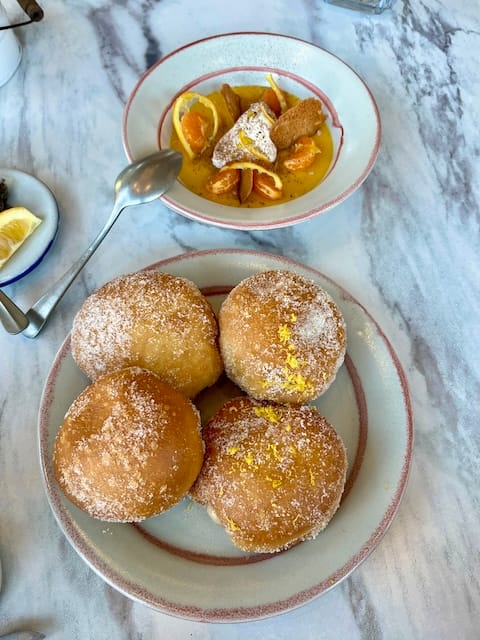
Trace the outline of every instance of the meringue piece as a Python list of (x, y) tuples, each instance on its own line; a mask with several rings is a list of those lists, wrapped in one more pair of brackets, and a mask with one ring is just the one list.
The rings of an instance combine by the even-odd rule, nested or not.
[(212, 158), (213, 165), (219, 169), (232, 162), (243, 161), (261, 161), (272, 163), (276, 160), (277, 150), (270, 137), (270, 131), (276, 120), (274, 113), (265, 102), (258, 102), (252, 104), (239, 118), (231, 129), (225, 133), (215, 146)]

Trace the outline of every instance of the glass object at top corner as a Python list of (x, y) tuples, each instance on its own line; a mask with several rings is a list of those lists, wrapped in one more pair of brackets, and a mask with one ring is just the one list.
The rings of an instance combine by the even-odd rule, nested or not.
[(379, 14), (393, 6), (395, 0), (323, 0), (327, 3), (369, 13)]

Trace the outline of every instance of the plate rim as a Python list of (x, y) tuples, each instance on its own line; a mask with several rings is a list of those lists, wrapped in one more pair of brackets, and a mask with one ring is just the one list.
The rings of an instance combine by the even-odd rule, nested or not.
[[(376, 124), (375, 138), (370, 156), (362, 171), (350, 185), (339, 194), (325, 203), (314, 207), (305, 212), (267, 221), (250, 221), (222, 219), (198, 212), (178, 204), (169, 197), (168, 192), (161, 196), (160, 200), (171, 210), (190, 219), (222, 228), (241, 230), (260, 230), (282, 228), (294, 225), (309, 220), (330, 210), (350, 197), (365, 181), (374, 167), (379, 152), (382, 135), (382, 123), (379, 108), (372, 91), (360, 74), (349, 64), (341, 58), (327, 49), (306, 39), (281, 33), (260, 31), (233, 31), (203, 37), (181, 45), (160, 58), (144, 72), (137, 81), (129, 95), (124, 107), (122, 118), (121, 134), (124, 151), (130, 162), (134, 157), (128, 143), (127, 128), (130, 111), (137, 94), (146, 79), (164, 62), (188, 49), (199, 46), (210, 41), (240, 36), (250, 36), (276, 39), (280, 38), (306, 45), (318, 50), (344, 66), (358, 79), (369, 97)], [(267, 209), (274, 209), (276, 205), (272, 205)]]
[(40, 190), (46, 194), (50, 201), (52, 206), (52, 210), (55, 222), (55, 226), (50, 238), (42, 251), (41, 251), (30, 265), (17, 274), (9, 277), (3, 280), (0, 272), (0, 288), (16, 282), (24, 277), (34, 270), (43, 260), (52, 247), (58, 235), (60, 220), (60, 214), (58, 202), (53, 192), (45, 182), (32, 173), (12, 167), (0, 167), (0, 179), (5, 178), (7, 174), (20, 176), (22, 178), (26, 177), (34, 181)]
[(118, 569), (113, 569), (97, 555), (94, 562), (90, 556), (95, 553), (92, 549), (93, 544), (83, 543), (84, 549), (68, 528), (75, 528), (76, 523), (63, 523), (62, 514), (58, 513), (50, 490), (44, 450), (48, 427), (48, 410), (45, 406), (51, 380), (70, 348), (70, 332), (65, 338), (55, 356), (45, 382), (41, 397), (37, 428), (38, 449), (42, 480), (51, 510), (61, 530), (74, 549), (92, 570), (115, 589), (131, 599), (163, 613), (176, 617), (201, 622), (212, 622), (225, 623), (254, 621), (278, 615), (302, 606), (322, 595), (343, 581), (368, 558), (390, 527), (397, 513), (408, 483), (413, 454), (414, 436), (414, 422), (407, 377), (396, 352), (382, 328), (365, 307), (343, 287), (317, 269), (295, 260), (274, 253), (244, 249), (206, 249), (179, 254), (153, 263), (141, 269), (157, 269), (175, 262), (181, 262), (190, 258), (200, 258), (205, 255), (227, 257), (242, 255), (253, 258), (279, 261), (292, 268), (297, 267), (317, 275), (334, 285), (347, 300), (357, 305), (372, 323), (387, 348), (397, 375), (402, 395), (404, 414), (402, 418), (406, 427), (406, 444), (402, 456), (403, 462), (395, 490), (381, 519), (363, 545), (346, 562), (323, 581), (285, 598), (264, 604), (216, 609), (176, 603), (154, 594), (119, 574)]

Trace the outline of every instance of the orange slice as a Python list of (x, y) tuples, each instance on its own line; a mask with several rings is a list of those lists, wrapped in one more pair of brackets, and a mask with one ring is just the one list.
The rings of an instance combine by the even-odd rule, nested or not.
[(182, 145), (190, 158), (194, 158), (196, 153), (188, 141), (182, 126), (182, 117), (190, 111), (191, 107), (195, 102), (199, 102), (211, 111), (212, 117), (213, 129), (209, 140), (213, 139), (218, 131), (219, 122), (219, 118), (217, 110), (213, 102), (207, 97), (195, 92), (185, 92), (178, 97), (174, 104), (173, 111), (173, 122), (174, 128)]
[(234, 162), (226, 165), (219, 170), (222, 171), (228, 169), (251, 169), (259, 172), (259, 173), (268, 175), (273, 181), (275, 187), (280, 190), (284, 187), (281, 179), (276, 173), (272, 171), (267, 169), (261, 165), (260, 165), (253, 162), (243, 161), (240, 162)]

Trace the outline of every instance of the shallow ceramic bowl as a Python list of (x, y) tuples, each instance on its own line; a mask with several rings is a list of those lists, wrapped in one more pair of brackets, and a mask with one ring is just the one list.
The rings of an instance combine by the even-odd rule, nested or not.
[(245, 208), (225, 206), (197, 196), (177, 181), (162, 199), (168, 207), (190, 218), (223, 227), (249, 230), (281, 227), (295, 224), (329, 210), (350, 196), (364, 181), (373, 167), (379, 148), (381, 127), (378, 109), (370, 90), (356, 72), (336, 56), (310, 43), (287, 36), (262, 33), (236, 33), (212, 37), (191, 43), (162, 58), (141, 77), (126, 104), (123, 121), (123, 144), (129, 160), (136, 160), (162, 147), (168, 147), (172, 130), (172, 105), (180, 94), (188, 90), (205, 94), (215, 91), (225, 82), (234, 85), (266, 85), (266, 74), (272, 73), (283, 89), (301, 98), (319, 97), (328, 115), (327, 122), (334, 140), (334, 157), (326, 177), (318, 186), (306, 194), (289, 202), (260, 208)]

